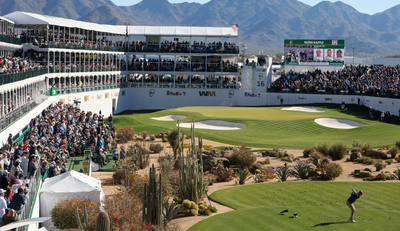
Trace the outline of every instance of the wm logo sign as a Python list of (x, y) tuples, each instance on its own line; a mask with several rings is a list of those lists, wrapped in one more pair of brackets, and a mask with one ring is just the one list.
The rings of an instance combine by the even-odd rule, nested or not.
[(212, 91), (199, 91), (199, 95), (202, 96), (216, 96), (216, 95), (215, 91), (210, 92)]

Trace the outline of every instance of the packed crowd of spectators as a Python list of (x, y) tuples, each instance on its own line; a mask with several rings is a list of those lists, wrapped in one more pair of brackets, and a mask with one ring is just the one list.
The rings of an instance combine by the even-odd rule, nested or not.
[[(25, 141), (22, 143), (14, 143), (11, 133), (8, 139), (6, 147), (0, 150), (0, 217), (1, 220), (10, 208), (18, 212), (25, 203), (27, 188), (26, 180), (33, 177), (37, 171), (44, 176), (52, 177), (67, 171), (67, 164), (71, 156), (83, 156), (86, 149), (92, 150), (91, 158), (100, 157), (103, 165), (107, 163), (106, 155), (110, 143), (115, 140), (115, 130), (112, 124), (112, 116), (110, 115), (108, 124), (104, 127), (104, 115), (84, 111), (69, 105), (65, 105), (61, 103), (51, 105), (38, 116), (30, 121), (29, 126), (31, 129), (29, 135), (25, 136)], [(5, 207), (2, 203), (3, 198), (6, 203)]]
[(210, 42), (206, 44), (205, 42), (198, 42), (194, 41), (191, 45), (190, 41), (181, 41), (183, 42), (175, 41), (166, 41), (161, 42), (161, 45), (157, 42), (150, 42), (146, 43), (145, 41), (134, 41), (128, 44), (128, 52), (151, 52), (174, 53), (219, 53), (223, 51), (227, 53), (238, 53), (238, 47), (233, 43), (224, 41), (223, 45), (221, 42)]
[(283, 75), (277, 80), (268, 86), (268, 91), (279, 92), (290, 92), (313, 93), (342, 94), (348, 94), (352, 95), (357, 94), (361, 94), (375, 96), (398, 97), (400, 90), (399, 80), (400, 72), (400, 65), (394, 66), (370, 65), (361, 65), (357, 66), (346, 66), (342, 69), (337, 71), (330, 71), (322, 72), (320, 69), (313, 72), (300, 73), (296, 73), (292, 71)]
[(43, 69), (43, 68), (47, 68), (47, 66), (44, 66), (34, 62), (28, 58), (15, 57), (11, 57), (7, 56), (8, 57), (0, 57), (0, 74), (10, 74), (24, 72)]
[[(149, 59), (137, 58), (131, 60), (128, 65), (128, 70), (133, 71), (167, 71), (188, 72), (190, 71), (195, 72), (222, 72), (237, 72), (237, 64), (233, 63), (228, 60), (223, 60), (221, 65), (221, 61), (211, 60), (207, 62), (207, 70), (206, 67), (206, 62), (198, 60), (194, 61), (191, 61), (190, 58), (186, 59), (177, 59), (176, 61), (171, 59), (163, 59), (159, 61), (158, 59)], [(123, 71), (125, 68), (125, 64), (122, 67)]]

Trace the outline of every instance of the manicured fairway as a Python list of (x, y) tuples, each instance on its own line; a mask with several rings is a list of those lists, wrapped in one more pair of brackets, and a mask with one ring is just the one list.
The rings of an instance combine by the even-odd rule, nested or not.
[[(355, 217), (356, 223), (348, 223), (350, 211), (345, 202), (350, 195), (351, 190), (347, 182), (281, 182), (279, 183), (255, 184), (229, 188), (215, 192), (211, 195), (212, 199), (237, 210), (208, 218), (193, 226), (189, 231), (218, 230), (323, 230), (399, 230), (400, 202), (400, 197), (397, 192), (400, 188), (400, 182), (355, 182), (351, 185), (357, 190), (362, 190), (364, 194), (355, 204), (357, 211)], [(298, 218), (289, 218), (297, 211)], [(290, 211), (284, 215), (279, 213), (286, 209)]]
[[(228, 121), (245, 123), (247, 127), (243, 129), (230, 131), (222, 131), (198, 129), (197, 134), (203, 134), (203, 138), (235, 145), (245, 145), (253, 147), (265, 147), (298, 148), (300, 149), (313, 146), (316, 143), (326, 143), (341, 142), (346, 144), (350, 148), (353, 141), (365, 142), (369, 143), (374, 147), (379, 147), (382, 145), (393, 145), (399, 139), (399, 125), (380, 122), (376, 120), (372, 120), (368, 118), (368, 108), (352, 105), (348, 105), (348, 110), (342, 112), (339, 108), (339, 105), (327, 104), (317, 104), (312, 106), (325, 110), (327, 112), (319, 113), (315, 113), (288, 111), (282, 111), (280, 107), (189, 107), (157, 111), (128, 111), (114, 117), (114, 124), (117, 128), (120, 126), (129, 126), (134, 128), (137, 133), (143, 130), (153, 133), (163, 132), (176, 125), (176, 122), (157, 121), (149, 118), (176, 114), (189, 116), (181, 122), (199, 121), (210, 119), (216, 119)], [(369, 125), (350, 130), (343, 130), (323, 127), (314, 122), (314, 118), (335, 118), (346, 119)], [(398, 123), (398, 118), (393, 116), (392, 123)], [(182, 129), (187, 132), (190, 129)]]

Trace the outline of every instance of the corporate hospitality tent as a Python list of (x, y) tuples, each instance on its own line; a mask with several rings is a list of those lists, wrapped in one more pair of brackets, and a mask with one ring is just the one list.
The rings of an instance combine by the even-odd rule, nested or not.
[[(104, 198), (104, 193), (101, 187), (101, 182), (98, 178), (94, 178), (78, 172), (72, 170), (51, 178), (46, 179), (43, 184), (42, 188), (39, 194), (40, 198), (40, 217), (51, 217), (51, 211), (54, 207), (59, 201), (72, 198), (83, 199), (89, 199), (100, 203)], [(52, 221), (47, 221), (43, 223), (46, 228), (50, 228), (52, 225)]]

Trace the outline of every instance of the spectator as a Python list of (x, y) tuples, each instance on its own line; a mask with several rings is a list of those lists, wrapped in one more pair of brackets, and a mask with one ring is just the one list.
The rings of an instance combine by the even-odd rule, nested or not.
[(4, 197), (5, 195), (5, 191), (4, 189), (0, 189), (0, 225), (3, 221), (3, 218), (5, 215), (7, 207), (7, 203)]
[[(8, 213), (7, 218), (5, 218), (3, 222), (3, 226), (5, 226), (6, 225), (14, 222), (19, 221), (19, 219), (16, 215), (16, 211), (14, 209), (10, 209)], [(9, 230), (11, 231), (15, 231), (17, 229), (15, 228), (13, 229)]]
[(10, 146), (13, 146), (13, 142), (12, 135), (10, 132), (7, 142)]
[(7, 170), (3, 170), (3, 174), (4, 175), (0, 176), (0, 188), (4, 190), (6, 190), (9, 184), (8, 178), (7, 175), (8, 177), (8, 172)]
[(14, 210), (18, 211), (20, 210), (22, 205), (25, 205), (25, 199), (23, 193), (23, 189), (21, 188), (19, 188), (17, 192), (17, 193), (14, 194), (11, 202), (9, 207)]
[(13, 193), (11, 189), (9, 188), (7, 188), (5, 194), (5, 196), (4, 197), (7, 203), (7, 205), (8, 207), (11, 202), (13, 197)]

